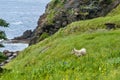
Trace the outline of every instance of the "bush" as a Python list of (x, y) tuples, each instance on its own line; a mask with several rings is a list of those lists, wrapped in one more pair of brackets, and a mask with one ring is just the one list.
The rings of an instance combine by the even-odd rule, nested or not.
[(9, 22), (8, 24), (5, 20), (1, 19), (0, 20), (0, 26), (7, 27), (9, 26)]
[[(10, 24), (5, 21), (6, 20), (0, 19), (0, 26), (3, 27), (8, 27), (9, 25)], [(4, 31), (1, 31), (0, 29), (0, 39), (6, 39), (6, 35), (5, 35)]]
[[(0, 19), (0, 26), (3, 27), (8, 27), (9, 25), (10, 24), (5, 21), (6, 20)], [(0, 30), (0, 39), (7, 39), (6, 36), (5, 32)], [(0, 46), (0, 47), (4, 47), (1, 43)], [(0, 58), (1, 60), (1, 55)]]
[(6, 59), (7, 57), (4, 56), (2, 52), (0, 52), (0, 63)]
[(45, 32), (40, 36), (40, 40), (42, 40), (50, 36), (49, 35), (49, 34)]
[(0, 39), (6, 39), (6, 35), (4, 31), (0, 31)]

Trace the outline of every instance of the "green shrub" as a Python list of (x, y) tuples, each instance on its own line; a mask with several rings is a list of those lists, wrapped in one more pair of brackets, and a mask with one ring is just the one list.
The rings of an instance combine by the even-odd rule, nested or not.
[(39, 40), (42, 40), (50, 36), (49, 35), (49, 34), (45, 32), (40, 36)]
[(4, 53), (0, 52), (0, 63), (6, 59), (6, 57), (2, 54)]
[[(10, 24), (5, 21), (6, 20), (0, 19), (0, 26), (3, 27), (8, 27), (9, 25)], [(7, 39), (5, 34), (3, 30), (2, 32), (0, 29), (0, 39)]]
[(9, 22), (8, 24), (5, 20), (1, 19), (0, 20), (0, 26), (7, 27), (9, 26)]
[(0, 31), (0, 39), (7, 39), (6, 36), (5, 32), (4, 31)]

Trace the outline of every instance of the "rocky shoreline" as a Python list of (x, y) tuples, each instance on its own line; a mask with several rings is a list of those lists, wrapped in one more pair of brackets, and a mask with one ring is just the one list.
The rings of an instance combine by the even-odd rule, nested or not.
[[(2, 62), (0, 64), (0, 68), (11, 61), (12, 60), (18, 56), (20, 51), (15, 51), (6, 50), (2, 51), (3, 55), (7, 58)], [(24, 39), (18, 40), (13, 39), (11, 40), (2, 40), (1, 39), (0, 44), (7, 43), (5, 44), (14, 43), (12, 44), (16, 43), (20, 43), (27, 44), (29, 43), (29, 40), (28, 39)]]
[(29, 43), (30, 40), (26, 39), (17, 40), (15, 39), (8, 40), (10, 39), (6, 40), (4, 40), (0, 41), (0, 43)]
[(3, 55), (7, 57), (7, 59), (0, 63), (0, 67), (1, 67), (8, 63), (13, 59), (15, 58), (19, 55), (19, 51), (11, 52), (13, 51), (4, 50), (3, 53)]
[(17, 42), (15, 41), (20, 42), (24, 42), (22, 43), (26, 42), (29, 43), (32, 36), (32, 30), (27, 30), (20, 36), (16, 37), (13, 39), (12, 40), (13, 42)]

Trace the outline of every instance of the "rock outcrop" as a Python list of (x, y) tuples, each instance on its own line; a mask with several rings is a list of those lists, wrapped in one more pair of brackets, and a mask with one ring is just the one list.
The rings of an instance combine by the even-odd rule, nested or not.
[(22, 36), (16, 37), (12, 40), (24, 40), (22, 41), (26, 40), (30, 40), (30, 38), (32, 35), (32, 30), (26, 30), (23, 34)]
[(20, 51), (13, 52), (6, 50), (4, 50), (3, 53), (7, 58), (7, 59), (0, 63), (0, 69), (2, 65), (3, 66), (8, 63), (13, 59), (18, 56), (19, 52)]
[(60, 28), (64, 27), (69, 24), (75, 21), (90, 19), (98, 17), (107, 15), (110, 11), (120, 4), (120, 0), (113, 0), (115, 1), (111, 0), (53, 0), (47, 5), (45, 13), (41, 16), (40, 15), (40, 19), (39, 19), (37, 28), (33, 31), (32, 36), (30, 36), (31, 38), (30, 45), (33, 44), (34, 44), (53, 34), (59, 30)]

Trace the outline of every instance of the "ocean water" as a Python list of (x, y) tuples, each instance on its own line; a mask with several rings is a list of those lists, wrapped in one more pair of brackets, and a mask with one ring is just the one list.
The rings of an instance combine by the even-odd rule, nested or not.
[[(1, 18), (5, 20), (9, 23), (10, 23), (10, 26), (7, 28), (0, 27), (0, 31), (1, 30), (5, 31), (6, 34), (8, 39), (13, 39), (15, 37), (22, 35), (24, 31), (32, 29), (30, 30), (34, 30), (37, 25), (37, 22), (39, 18), (39, 16), (43, 14), (45, 10), (45, 7), (50, 0), (0, 0), (0, 18)], [(22, 47), (25, 48), (26, 46), (27, 45), (23, 45), (19, 43), (20, 44), (5, 44), (6, 48), (5, 46), (5, 49), (8, 49), (8, 45), (10, 50), (15, 50), (15, 46), (16, 46), (16, 49), (19, 50), (18, 48), (20, 47), (20, 50), (23, 50), (21, 49)], [(4, 50), (3, 47), (2, 50)], [(1, 52), (1, 47), (0, 50)], [(13, 46), (14, 48), (12, 48)]]
[(8, 38), (11, 39), (18, 36), (22, 35), (23, 32), (30, 29), (32, 30), (35, 29), (36, 25), (37, 27), (37, 22), (40, 15), (43, 14), (46, 4), (51, 0), (0, 0), (0, 18), (2, 18), (6, 20), (6, 21), (10, 23), (10, 24), (9, 28), (0, 28), (0, 30), (4, 30), (5, 31)]

